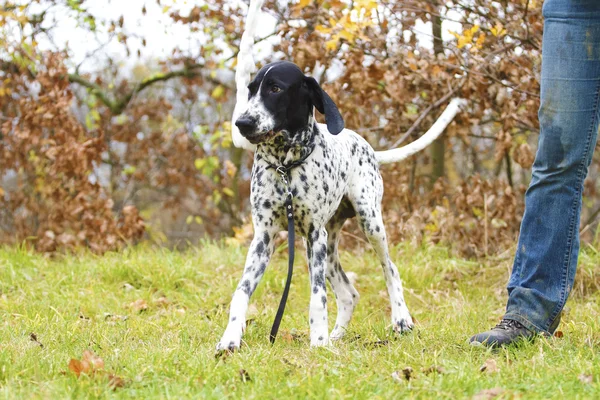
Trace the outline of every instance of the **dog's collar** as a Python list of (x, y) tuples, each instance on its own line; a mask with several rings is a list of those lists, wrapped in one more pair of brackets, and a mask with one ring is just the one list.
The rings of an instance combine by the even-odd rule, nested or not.
[(278, 165), (272, 164), (265, 160), (266, 164), (267, 164), (268, 168), (274, 168), (278, 173), (287, 175), (285, 177), (289, 176), (289, 172), (294, 168), (299, 166), (306, 161), (313, 152), (316, 146), (316, 143), (311, 147), (310, 151), (299, 159), (291, 162), (287, 164)]

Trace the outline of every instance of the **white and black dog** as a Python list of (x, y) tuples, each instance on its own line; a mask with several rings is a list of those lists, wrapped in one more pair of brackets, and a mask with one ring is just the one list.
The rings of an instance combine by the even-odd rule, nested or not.
[[(217, 352), (232, 351), (240, 347), (249, 300), (264, 273), (274, 249), (275, 235), (287, 227), (286, 199), (289, 188), (293, 196), (294, 220), (297, 232), (306, 239), (311, 291), (309, 310), (311, 346), (322, 346), (344, 335), (359, 297), (340, 265), (338, 249), (341, 228), (347, 219), (356, 216), (362, 230), (375, 250), (383, 268), (391, 304), (392, 324), (394, 331), (401, 333), (413, 329), (413, 322), (404, 300), (402, 284), (397, 268), (390, 259), (381, 209), (383, 185), (379, 170), (379, 163), (372, 147), (357, 133), (344, 128), (344, 122), (335, 104), (314, 79), (307, 76), (293, 63), (281, 61), (269, 64), (262, 68), (250, 84), (248, 109), (237, 119), (236, 124), (243, 136), (256, 146), (251, 181), (251, 200), (254, 236), (248, 252), (243, 274), (231, 301), (228, 325), (217, 347)], [(326, 290), (326, 278), (335, 293), (338, 311), (335, 326), (329, 335)], [(313, 107), (326, 116), (326, 125), (316, 123), (313, 117)], [(289, 186), (283, 181), (277, 167), (288, 168)]]

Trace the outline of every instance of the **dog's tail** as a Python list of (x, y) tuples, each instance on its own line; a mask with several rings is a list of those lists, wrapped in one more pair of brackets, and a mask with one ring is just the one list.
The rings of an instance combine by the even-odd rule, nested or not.
[(400, 161), (424, 149), (437, 139), (448, 125), (454, 118), (460, 109), (460, 107), (466, 105), (466, 100), (458, 98), (452, 99), (447, 107), (439, 118), (425, 134), (415, 141), (405, 146), (398, 148), (385, 151), (376, 151), (375, 153), (377, 161), (381, 164), (390, 163)]

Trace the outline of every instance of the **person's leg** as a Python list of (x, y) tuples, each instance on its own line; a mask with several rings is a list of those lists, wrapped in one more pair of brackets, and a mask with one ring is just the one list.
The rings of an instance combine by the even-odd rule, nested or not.
[(525, 197), (525, 209), (512, 274), (507, 287), (509, 295), (505, 319), (518, 322), (474, 336), (470, 341), (475, 342), (512, 341), (510, 336), (531, 336), (532, 332), (552, 333), (560, 321), (560, 314), (573, 285), (579, 248), (579, 228), (583, 185), (595, 146), (600, 116), (600, 0), (545, 0), (543, 11), (545, 19), (542, 54), (541, 99), (539, 114), (540, 137), (530, 185)]

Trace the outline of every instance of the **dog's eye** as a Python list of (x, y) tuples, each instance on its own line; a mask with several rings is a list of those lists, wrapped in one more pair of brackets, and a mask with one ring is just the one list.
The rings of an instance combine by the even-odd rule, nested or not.
[(283, 90), (279, 87), (275, 85), (271, 87), (271, 92), (274, 93), (278, 93), (282, 91)]

